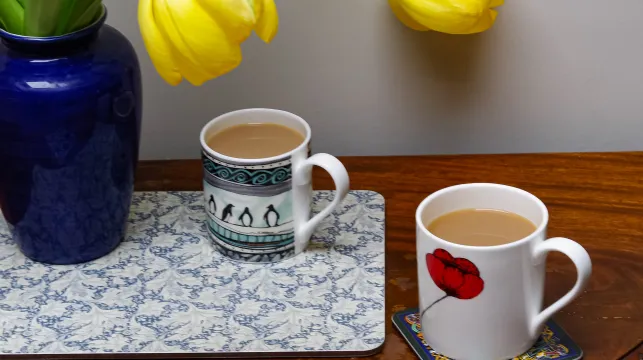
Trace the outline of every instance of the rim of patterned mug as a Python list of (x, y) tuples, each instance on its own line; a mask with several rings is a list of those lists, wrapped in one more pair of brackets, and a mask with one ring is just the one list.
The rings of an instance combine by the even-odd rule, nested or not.
[[(200, 135), (200, 139), (201, 147), (212, 156), (224, 161), (244, 165), (252, 165), (258, 163), (269, 163), (281, 161), (291, 158), (294, 154), (299, 152), (306, 148), (310, 142), (311, 138), (311, 130), (310, 126), (304, 119), (297, 115), (283, 110), (264, 108), (250, 108), (237, 110), (223, 114), (209, 121), (202, 129)], [(305, 131), (305, 138), (303, 142), (295, 148), (285, 153), (276, 156), (263, 158), (252, 158), (254, 159), (232, 157), (215, 151), (207, 145), (206, 135), (212, 127), (221, 122), (232, 117), (241, 117), (250, 113), (268, 113), (292, 120), (300, 125)], [(286, 124), (281, 124), (292, 129), (293, 127)], [(270, 121), (265, 122), (270, 124)], [(243, 122), (237, 123), (242, 124)]]

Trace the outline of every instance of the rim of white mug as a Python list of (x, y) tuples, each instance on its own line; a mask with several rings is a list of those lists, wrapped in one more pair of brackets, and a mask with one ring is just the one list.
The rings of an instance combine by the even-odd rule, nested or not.
[[(282, 110), (266, 108), (250, 108), (232, 111), (222, 114), (211, 120), (203, 127), (200, 133), (200, 142), (203, 149), (213, 156), (223, 161), (246, 165), (250, 165), (258, 163), (268, 163), (281, 161), (290, 158), (296, 153), (307, 147), (311, 139), (311, 129), (309, 124), (301, 117), (295, 114)], [(304, 127), (306, 132), (304, 141), (294, 149), (279, 155), (271, 157), (251, 159), (245, 158), (240, 158), (228, 156), (215, 151), (208, 146), (205, 137), (207, 132), (211, 127), (227, 118), (252, 112), (254, 113), (265, 112), (275, 113), (292, 119), (299, 123)]]
[[(508, 249), (514, 247), (520, 246), (529, 241), (537, 234), (541, 233), (547, 227), (549, 215), (548, 211), (544, 203), (537, 197), (529, 192), (519, 188), (501, 184), (489, 183), (465, 183), (444, 188), (433, 193), (427, 197), (421, 202), (416, 211), (416, 224), (424, 234), (434, 239), (439, 243), (443, 243), (461, 249), (479, 251), (492, 251)], [(535, 230), (523, 238), (506, 244), (486, 246), (476, 246), (459, 244), (448, 241), (437, 236), (429, 231), (424, 224), (422, 220), (422, 215), (426, 207), (437, 198), (446, 194), (472, 187), (477, 187), (482, 189), (487, 188), (492, 188), (501, 189), (524, 195), (531, 199), (540, 209), (542, 216), (542, 220)]]

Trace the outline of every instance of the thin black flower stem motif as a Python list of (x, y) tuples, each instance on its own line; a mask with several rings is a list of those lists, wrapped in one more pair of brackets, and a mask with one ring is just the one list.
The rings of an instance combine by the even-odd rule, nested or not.
[(425, 309), (421, 312), (420, 319), (422, 319), (424, 315), (428, 310), (439, 302), (443, 300), (449, 296), (450, 295), (444, 295), (444, 296), (440, 298), (435, 301)]

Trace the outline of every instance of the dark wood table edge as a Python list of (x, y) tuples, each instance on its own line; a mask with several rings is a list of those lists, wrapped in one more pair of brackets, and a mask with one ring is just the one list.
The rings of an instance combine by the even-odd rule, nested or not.
[(639, 356), (637, 360), (642, 360), (643, 358), (643, 340), (640, 340), (637, 344), (632, 347), (627, 353), (617, 359), (618, 360), (626, 360), (637, 352), (639, 352)]

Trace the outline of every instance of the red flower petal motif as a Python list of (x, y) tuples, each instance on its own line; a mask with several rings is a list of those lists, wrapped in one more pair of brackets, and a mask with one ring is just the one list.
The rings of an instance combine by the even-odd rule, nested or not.
[(439, 259), (446, 262), (452, 262), (455, 260), (454, 259), (449, 252), (443, 249), (436, 249), (432, 255), (433, 255)]
[(479, 295), (484, 289), (484, 282), (480, 276), (479, 270), (470, 260), (463, 258), (455, 258), (447, 251), (443, 249), (437, 249), (432, 253), (426, 254), (425, 259), (429, 273), (432, 279), (437, 286), (447, 294), (436, 300), (421, 312), (420, 319), (432, 307), (439, 302), (450, 296), (460, 299), (472, 299)]
[(480, 276), (479, 271), (475, 265), (470, 261), (468, 259), (462, 258), (456, 258), (458, 259), (454, 259), (454, 262), (459, 269), (465, 273), (473, 275), (478, 277)]
[(483, 280), (479, 277), (469, 274), (464, 275), (464, 280), (463, 285), (459, 287), (456, 291), (456, 297), (459, 299), (471, 299), (475, 297), (483, 291), (484, 285)]
[(479, 295), (482, 291), (484, 287), (484, 281), (481, 279), (479, 270), (472, 262), (464, 258), (455, 258), (447, 251), (443, 249), (436, 249), (433, 253), (426, 254), (426, 262), (429, 273), (435, 284), (449, 296), (455, 297), (461, 299), (471, 299)]
[(445, 264), (434, 256), (433, 254), (426, 254), (426, 260), (427, 266), (429, 273), (433, 280), (435, 284), (443, 290), (445, 289), (440, 285), (442, 283), (443, 273), (445, 268)]
[(443, 286), (446, 286), (450, 291), (448, 292), (453, 292), (464, 284), (464, 274), (456, 268), (448, 266), (446, 266), (443, 275)]

